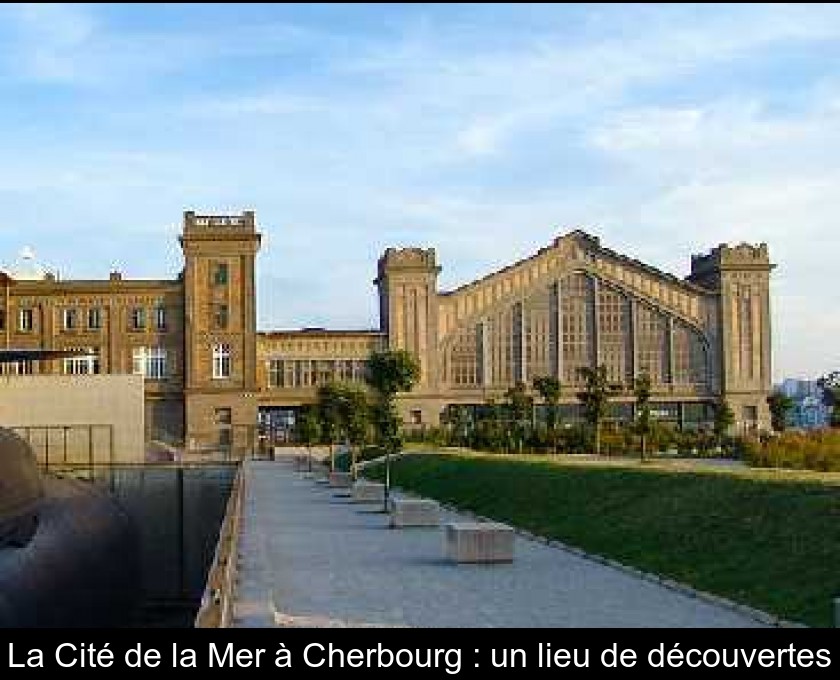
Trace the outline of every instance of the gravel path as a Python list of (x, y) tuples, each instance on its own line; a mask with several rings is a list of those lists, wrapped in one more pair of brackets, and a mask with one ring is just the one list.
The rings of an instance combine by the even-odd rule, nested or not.
[[(355, 626), (466, 627), (743, 627), (760, 625), (756, 620), (731, 609), (700, 600), (554, 546), (516, 536), (514, 563), (491, 565), (450, 564), (444, 561), (441, 528), (388, 529), (386, 515), (377, 511), (380, 507), (353, 503), (338, 490), (317, 484), (296, 471), (291, 459), (270, 462), (246, 462), (240, 561), (235, 621), (238, 626)], [(443, 521), (468, 520), (464, 516), (445, 511)]]

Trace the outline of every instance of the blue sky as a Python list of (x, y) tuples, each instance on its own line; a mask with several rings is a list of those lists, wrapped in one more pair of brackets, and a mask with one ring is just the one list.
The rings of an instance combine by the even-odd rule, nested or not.
[(446, 289), (528, 255), (566, 231), (580, 227), (600, 236), (603, 244), (682, 276), (687, 273), (691, 254), (724, 242), (767, 242), (778, 268), (773, 276), (774, 376), (814, 376), (840, 365), (840, 292), (830, 275), (840, 244), (840, 7), (827, 5), (446, 6), (442, 5), (311, 6), (207, 5), (0, 5), (0, 262), (11, 262), (25, 245), (64, 277), (104, 277), (114, 265), (131, 277), (173, 277), (181, 265), (176, 238), (183, 209), (210, 213), (255, 208), (265, 236), (258, 269), (259, 327), (370, 327), (376, 325), (375, 263), (385, 246), (436, 246)]

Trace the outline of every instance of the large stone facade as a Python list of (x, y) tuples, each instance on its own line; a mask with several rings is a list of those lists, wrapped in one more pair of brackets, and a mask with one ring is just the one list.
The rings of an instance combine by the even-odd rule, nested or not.
[(544, 375), (557, 376), (562, 386), (563, 402), (573, 414), (580, 385), (579, 367), (605, 364), (610, 380), (625, 386), (625, 395), (618, 397), (613, 408), (615, 417), (631, 417), (633, 378), (644, 372), (652, 378), (656, 416), (686, 428), (709, 422), (712, 404), (721, 394), (731, 404), (739, 431), (769, 428), (769, 414), (766, 398), (771, 390), (769, 284), (771, 266), (766, 245), (720, 245), (707, 254), (693, 257), (691, 274), (684, 280), (602, 247), (598, 239), (579, 230), (560, 237), (531, 257), (451, 291), (437, 291), (438, 266), (434, 250), (388, 249), (379, 261), (378, 279), (383, 332), (389, 347), (409, 349), (418, 356), (424, 369), (419, 386), (402, 400), (404, 419), (414, 423), (437, 423), (440, 413), (449, 404), (477, 405), (493, 399), (499, 402), (510, 385)]
[[(439, 267), (434, 249), (387, 249), (379, 260), (376, 281), (380, 304), (380, 329), (355, 331), (315, 329), (257, 332), (254, 263), (261, 243), (253, 211), (238, 215), (204, 216), (185, 212), (181, 240), (185, 269), (173, 280), (130, 281), (115, 272), (105, 281), (61, 281), (50, 275), (22, 279), (0, 275), (0, 331), (7, 347), (54, 348), (89, 347), (92, 358), (55, 361), (13, 369), (22, 372), (63, 373), (144, 373), (147, 439), (186, 444), (188, 450), (224, 449), (243, 454), (256, 444), (259, 423), (274, 434), (288, 428), (298, 407), (314, 400), (317, 386), (331, 380), (364, 381), (365, 360), (375, 348), (404, 348), (418, 355), (423, 373), (417, 387), (399, 400), (405, 422), (414, 426), (437, 425), (450, 404), (477, 405), (502, 397), (507, 387), (545, 374), (560, 378), (565, 407), (574, 412), (579, 367), (604, 363), (612, 380), (628, 385), (643, 371), (653, 378), (656, 415), (685, 427), (709, 420), (710, 405), (722, 394), (733, 407), (738, 429), (769, 428), (766, 397), (770, 390), (769, 256), (766, 245), (717, 246), (708, 254), (693, 257), (689, 276), (683, 280), (602, 247), (598, 239), (579, 230), (563, 235), (531, 257), (451, 291), (438, 290)], [(632, 396), (617, 399), (616, 414), (631, 414)]]

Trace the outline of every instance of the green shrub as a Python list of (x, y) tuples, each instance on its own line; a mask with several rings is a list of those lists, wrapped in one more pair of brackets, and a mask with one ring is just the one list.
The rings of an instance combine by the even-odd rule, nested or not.
[(819, 471), (840, 471), (840, 433), (836, 430), (827, 429), (808, 432), (787, 432), (770, 437), (763, 441), (750, 443), (744, 448), (743, 458), (749, 465), (757, 467), (776, 467), (798, 469), (807, 469)]

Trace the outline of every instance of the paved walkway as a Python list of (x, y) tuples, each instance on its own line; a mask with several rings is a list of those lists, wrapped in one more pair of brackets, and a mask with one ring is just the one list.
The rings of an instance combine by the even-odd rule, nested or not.
[[(516, 536), (513, 564), (483, 565), (450, 564), (444, 561), (441, 528), (388, 529), (386, 516), (376, 506), (356, 504), (339, 496), (340, 491), (316, 484), (296, 471), (291, 459), (273, 462), (247, 462), (245, 468), (245, 492), (240, 544), (239, 587), (235, 609), (235, 625), (251, 627), (281, 625), (316, 626), (503, 627), (739, 627), (760, 625), (751, 618), (551, 546)], [(454, 513), (444, 513), (444, 521), (464, 518)]]

